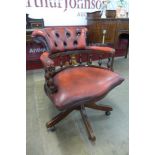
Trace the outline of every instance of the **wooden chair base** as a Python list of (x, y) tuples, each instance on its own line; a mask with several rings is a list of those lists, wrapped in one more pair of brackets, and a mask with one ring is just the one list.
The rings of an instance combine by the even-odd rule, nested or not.
[(111, 114), (108, 112), (112, 111), (112, 107), (108, 106), (102, 106), (96, 104), (96, 103), (92, 103), (87, 105), (82, 105), (78, 107), (68, 110), (65, 111), (60, 113), (51, 120), (50, 121), (46, 123), (46, 126), (48, 129), (53, 127), (59, 122), (72, 112), (74, 110), (79, 110), (80, 112), (84, 123), (88, 134), (88, 138), (93, 141), (97, 140), (96, 139), (95, 135), (94, 134), (93, 130), (88, 119), (86, 112), (85, 107), (94, 109), (104, 111), (106, 112), (106, 116), (107, 115)]

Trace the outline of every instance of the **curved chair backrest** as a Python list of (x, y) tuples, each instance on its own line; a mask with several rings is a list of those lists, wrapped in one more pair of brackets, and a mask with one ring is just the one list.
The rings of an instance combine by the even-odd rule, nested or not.
[[(63, 28), (57, 27), (59, 28), (46, 28), (38, 30), (33, 31), (32, 36), (33, 37), (39, 40), (45, 44), (47, 48), (50, 53), (50, 54), (58, 52), (62, 52), (70, 50), (83, 49), (85, 49), (86, 45), (86, 36), (87, 28), (72, 27), (68, 28)], [(41, 35), (42, 37), (42, 38), (40, 37)], [(38, 39), (37, 37), (38, 35)]]

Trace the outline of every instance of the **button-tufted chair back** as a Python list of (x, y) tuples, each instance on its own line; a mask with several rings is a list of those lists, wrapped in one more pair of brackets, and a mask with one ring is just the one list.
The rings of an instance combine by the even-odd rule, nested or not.
[(46, 45), (48, 45), (48, 47), (49, 51), (53, 53), (54, 52), (58, 52), (63, 51), (61, 52), (68, 50), (85, 49), (86, 45), (86, 35), (87, 29), (85, 28), (69, 27), (71, 28), (45, 28), (41, 30), (37, 30), (32, 33), (32, 36), (35, 37), (39, 34), (46, 40)]

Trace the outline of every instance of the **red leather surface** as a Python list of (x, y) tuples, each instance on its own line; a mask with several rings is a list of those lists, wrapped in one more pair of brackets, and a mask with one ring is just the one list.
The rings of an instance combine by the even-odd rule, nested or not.
[(53, 60), (48, 57), (49, 55), (49, 53), (48, 52), (44, 52), (40, 57), (40, 59), (44, 67), (49, 67), (54, 65), (54, 64)]
[(50, 49), (50, 52), (55, 52), (69, 50), (80, 49), (84, 49), (86, 45), (86, 33), (87, 29), (85, 28), (52, 28), (45, 28), (42, 30), (37, 30), (33, 31), (32, 36), (33, 37), (40, 36), (44, 37), (47, 42)]
[(101, 52), (103, 51), (105, 53), (110, 53), (115, 52), (115, 49), (114, 49), (110, 47), (94, 46), (86, 46), (86, 49), (98, 51), (102, 51)]
[(54, 83), (58, 88), (58, 92), (54, 94), (50, 94), (49, 96), (55, 105), (59, 110), (62, 110), (71, 106), (74, 106), (80, 103), (84, 103), (95, 100), (101, 99), (101, 97), (103, 97), (113, 88), (120, 84), (124, 79), (122, 78), (117, 74), (109, 70), (93, 67), (85, 67), (79, 66), (81, 67), (76, 67), (67, 69), (62, 71), (55, 76), (54, 79)]

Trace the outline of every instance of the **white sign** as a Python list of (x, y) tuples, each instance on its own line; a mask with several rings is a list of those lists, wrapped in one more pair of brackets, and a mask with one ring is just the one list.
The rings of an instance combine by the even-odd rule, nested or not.
[(92, 12), (101, 10), (102, 7), (103, 9), (103, 3), (105, 3), (105, 5), (108, 1), (107, 8), (108, 9), (113, 10), (120, 6), (126, 9), (128, 13), (128, 0), (26, 0), (26, 13), (30, 15), (28, 16), (31, 18), (43, 18), (45, 26), (65, 26), (72, 25), (70, 26), (77, 25), (85, 25), (87, 24), (87, 20), (86, 18), (87, 12)]
[(91, 12), (100, 10), (101, 6), (103, 0), (27, 0), (26, 7), (26, 13), (30, 15), (28, 16), (31, 18), (43, 18), (45, 26), (56, 26), (75, 25), (85, 25), (87, 24), (86, 15), (87, 12)]

